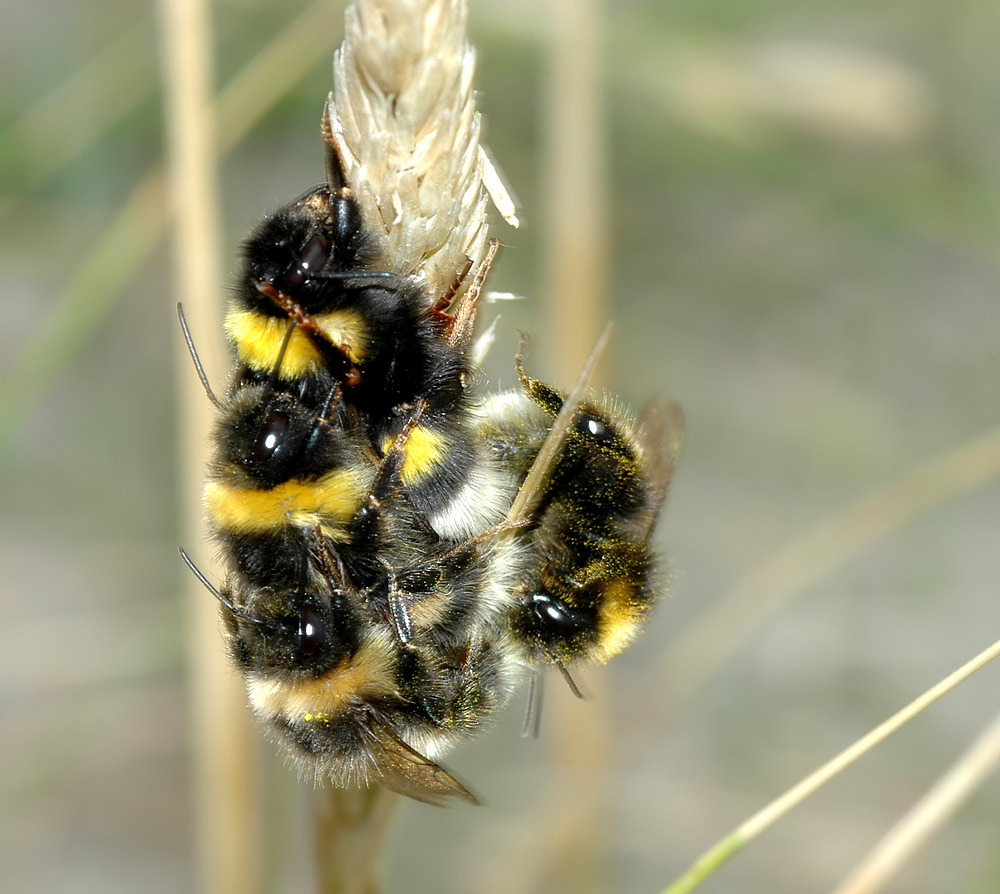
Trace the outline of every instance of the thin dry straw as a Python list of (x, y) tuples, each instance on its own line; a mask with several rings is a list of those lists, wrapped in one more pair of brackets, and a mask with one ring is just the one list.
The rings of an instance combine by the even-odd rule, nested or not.
[[(221, 224), (218, 196), (217, 159), (211, 101), (211, 29), (206, 0), (166, 0), (162, 5), (170, 192), (174, 221), (175, 294), (184, 296), (191, 325), (199, 336), (202, 360), (210, 377), (220, 381), (222, 352), (218, 323), (223, 292), (219, 248)], [(255, 770), (256, 734), (251, 728), (242, 687), (226, 665), (223, 650), (219, 648), (217, 609), (195, 580), (187, 580), (192, 674), (190, 681), (193, 716), (196, 835), (199, 887), (206, 892), (229, 891), (251, 894), (262, 889), (259, 863), (246, 855), (259, 853), (259, 786)], [(185, 493), (193, 495), (201, 490), (205, 439), (213, 409), (204, 394), (178, 339), (179, 409), (178, 426)], [(188, 499), (182, 535), (187, 543), (200, 544), (205, 540), (204, 523), (196, 500)]]
[(832, 894), (876, 894), (958, 810), (973, 793), (995, 772), (1000, 761), (1000, 716), (997, 716), (961, 757), (876, 845), (864, 859), (835, 890)]
[(664, 890), (661, 894), (686, 894), (699, 886), (734, 856), (777, 821), (830, 780), (960, 683), (1000, 655), (1000, 639), (917, 698), (755, 814), (709, 849), (680, 877)]
[(543, 118), (546, 160), (546, 182), (544, 216), (546, 227), (544, 333), (546, 353), (551, 352), (556, 366), (551, 372), (558, 381), (571, 382), (607, 318), (608, 251), (612, 236), (608, 229), (608, 194), (603, 121), (601, 54), (601, 5), (595, 0), (554, 0), (547, 15), (551, 73)]
[[(573, 381), (590, 347), (608, 319), (609, 218), (602, 50), (606, 25), (599, 0), (556, 0), (547, 4), (544, 18), (548, 69), (542, 120), (545, 182), (543, 207), (535, 210), (544, 224), (543, 303), (535, 352), (527, 358), (528, 367), (543, 370), (565, 385)], [(550, 873), (557, 870), (565, 889), (582, 892), (605, 890), (607, 842), (611, 839), (607, 799), (612, 747), (609, 713), (613, 699), (606, 694), (607, 675), (597, 672), (579, 681), (589, 697), (584, 704), (572, 697), (560, 679), (550, 680), (544, 723), (551, 728), (547, 739), (551, 765), (560, 771), (552, 773), (551, 808), (539, 803), (538, 819), (548, 822), (533, 840), (536, 852), (515, 868), (518, 877), (510, 890), (542, 889)], [(599, 384), (604, 361), (594, 378)], [(548, 843), (537, 849), (539, 839)]]

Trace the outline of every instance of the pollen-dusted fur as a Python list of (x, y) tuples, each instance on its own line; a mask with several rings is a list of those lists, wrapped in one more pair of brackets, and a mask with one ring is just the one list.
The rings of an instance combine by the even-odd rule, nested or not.
[[(656, 424), (655, 440), (648, 451), (633, 424), (614, 399), (603, 396), (582, 401), (546, 480), (524, 539), (530, 558), (524, 560), (525, 575), (514, 584), (505, 622), (512, 647), (528, 663), (566, 667), (581, 663), (604, 662), (625, 648), (639, 631), (657, 595), (659, 574), (649, 543), (680, 442), (680, 413), (671, 417), (671, 442), (665, 444), (663, 426)], [(494, 396), (485, 406), (479, 422), (481, 435), (499, 461), (526, 476), (564, 399), (561, 393), (527, 375), (518, 367), (521, 389)], [(674, 454), (662, 463), (658, 455), (669, 448)]]

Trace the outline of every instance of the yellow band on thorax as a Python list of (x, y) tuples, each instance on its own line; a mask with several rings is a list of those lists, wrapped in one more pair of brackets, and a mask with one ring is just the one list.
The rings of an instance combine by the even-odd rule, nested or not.
[[(232, 305), (227, 313), (224, 325), (228, 337), (235, 345), (239, 361), (255, 371), (268, 373), (272, 372), (291, 323), (287, 317), (274, 317), (255, 311), (241, 310)], [(343, 309), (311, 316), (313, 320), (329, 337), (331, 344), (342, 347), (347, 358), (356, 365), (364, 360), (369, 338), (366, 320), (357, 310)], [(292, 334), (282, 360), (280, 373), (283, 378), (296, 378), (317, 372), (322, 368), (322, 356), (310, 339), (301, 329), (297, 328)]]
[(332, 539), (342, 539), (344, 529), (356, 513), (367, 492), (367, 483), (360, 469), (346, 468), (329, 474), (313, 482), (289, 481), (270, 489), (238, 487), (219, 481), (211, 481), (205, 487), (204, 504), (216, 528), (221, 531), (234, 534), (264, 534), (287, 527), (306, 528), (321, 525)]

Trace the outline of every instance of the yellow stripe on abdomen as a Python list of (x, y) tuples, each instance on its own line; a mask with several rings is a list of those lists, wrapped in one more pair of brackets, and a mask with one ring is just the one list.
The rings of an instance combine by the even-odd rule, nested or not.
[(375, 635), (368, 639), (355, 654), (320, 676), (306, 678), (292, 682), (279, 678), (270, 678), (253, 674), (248, 677), (249, 700), (255, 711), (266, 717), (280, 717), (295, 721), (316, 722), (327, 722), (355, 705), (358, 700), (395, 695), (399, 691), (392, 671), (395, 653), (388, 635)]
[[(404, 457), (400, 474), (404, 485), (411, 486), (433, 470), (441, 461), (446, 451), (447, 441), (438, 431), (422, 426), (416, 426), (410, 433), (403, 447)], [(383, 451), (388, 452), (395, 439), (387, 436), (383, 444)]]
[(595, 645), (595, 658), (601, 662), (605, 662), (625, 649), (636, 636), (648, 609), (648, 602), (637, 582), (622, 578), (605, 581), (600, 584), (600, 599), (598, 605), (598, 641)]

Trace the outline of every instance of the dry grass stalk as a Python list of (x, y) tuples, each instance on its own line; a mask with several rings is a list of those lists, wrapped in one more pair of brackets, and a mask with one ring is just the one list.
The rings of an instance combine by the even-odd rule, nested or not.
[[(177, 293), (189, 304), (191, 326), (201, 335), (202, 359), (212, 380), (221, 381), (222, 349), (218, 321), (223, 290), (220, 263), (221, 217), (218, 200), (217, 159), (211, 102), (211, 54), (210, 19), (204, 0), (174, 0), (163, 4), (164, 35), (167, 70), (170, 194), (175, 218), (174, 251)], [(250, 894), (260, 889), (259, 866), (245, 854), (254, 852), (260, 814), (253, 757), (257, 739), (245, 706), (245, 692), (228, 667), (218, 643), (218, 610), (196, 581), (188, 579), (192, 660), (191, 690), (195, 747), (196, 840), (201, 890)], [(179, 425), (183, 474), (188, 494), (200, 491), (206, 434), (212, 409), (193, 373), (178, 337), (180, 388)], [(190, 508), (182, 535), (188, 544), (202, 544), (206, 538), (201, 511)], [(211, 333), (219, 333), (212, 344)]]
[(664, 890), (662, 894), (687, 894), (697, 888), (729, 860), (806, 799), (903, 726), (972, 675), (1000, 656), (1000, 640), (997, 640), (970, 660), (919, 696), (757, 812), (707, 850), (685, 873)]
[(875, 894), (914, 857), (931, 836), (944, 826), (996, 769), (1000, 761), (1000, 715), (985, 729), (962, 756), (889, 831), (845, 880), (834, 890), (833, 894)]

